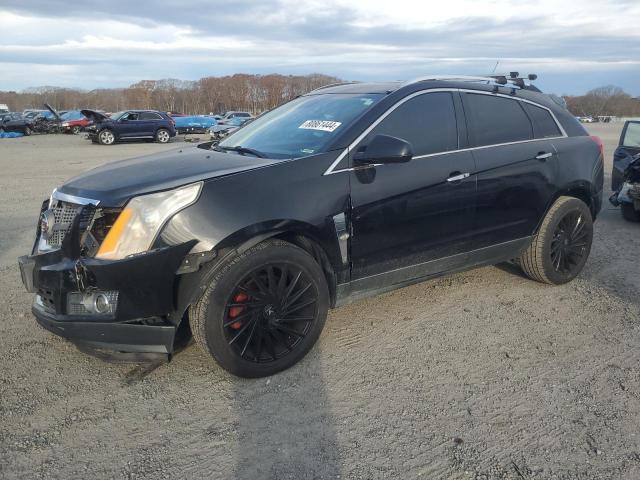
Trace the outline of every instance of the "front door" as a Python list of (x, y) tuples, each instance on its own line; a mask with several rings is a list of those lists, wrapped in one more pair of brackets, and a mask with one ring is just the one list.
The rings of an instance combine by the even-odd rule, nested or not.
[(120, 138), (130, 138), (139, 136), (138, 132), (140, 127), (138, 118), (139, 114), (136, 112), (128, 112), (123, 115), (118, 121), (118, 134)]
[[(351, 171), (352, 230), (351, 245), (352, 277), (356, 290), (358, 282), (365, 288), (375, 288), (375, 284), (398, 284), (442, 271), (447, 263), (447, 269), (453, 268), (453, 264), (463, 260), (464, 254), (469, 248), (475, 209), (476, 181), (474, 160), (470, 151), (459, 151), (465, 125), (460, 125), (454, 100), (459, 101), (458, 92), (425, 92), (405, 101), (383, 119), (362, 141), (350, 155), (366, 150), (367, 144), (379, 133), (403, 139), (412, 145), (414, 156), (409, 163), (372, 166)], [(450, 263), (436, 260), (451, 257)]]
[(619, 144), (614, 153), (612, 179), (612, 190), (617, 191), (621, 188), (624, 176), (624, 171), (631, 162), (633, 156), (640, 153), (640, 121), (629, 121), (625, 123), (620, 139)]

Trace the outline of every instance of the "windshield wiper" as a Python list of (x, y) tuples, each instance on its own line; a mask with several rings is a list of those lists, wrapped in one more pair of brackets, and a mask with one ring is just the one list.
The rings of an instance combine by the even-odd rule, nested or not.
[(213, 150), (220, 151), (233, 151), (242, 154), (248, 154), (253, 155), (260, 158), (268, 158), (265, 154), (257, 150), (251, 148), (240, 146), (223, 146), (217, 145)]

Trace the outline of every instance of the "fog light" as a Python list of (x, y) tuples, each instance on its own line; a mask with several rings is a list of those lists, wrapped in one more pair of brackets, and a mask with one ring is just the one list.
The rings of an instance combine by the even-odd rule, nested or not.
[(72, 292), (67, 295), (67, 315), (97, 315), (105, 317), (113, 317), (117, 309), (118, 295), (118, 291), (95, 291), (87, 293), (77, 292)]
[(96, 312), (102, 314), (107, 313), (110, 309), (111, 306), (108, 297), (104, 294), (101, 293), (94, 296), (94, 303), (93, 305)]

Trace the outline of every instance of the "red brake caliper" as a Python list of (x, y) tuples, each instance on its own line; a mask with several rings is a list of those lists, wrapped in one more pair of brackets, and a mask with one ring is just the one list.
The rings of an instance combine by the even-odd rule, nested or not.
[[(247, 307), (241, 306), (234, 306), (230, 308), (228, 314), (231, 319), (235, 318), (242, 314)], [(241, 303), (246, 301), (250, 298), (244, 293), (237, 293), (233, 298), (233, 303)], [(242, 321), (238, 321), (231, 324), (229, 328), (235, 329), (239, 329), (242, 325)]]

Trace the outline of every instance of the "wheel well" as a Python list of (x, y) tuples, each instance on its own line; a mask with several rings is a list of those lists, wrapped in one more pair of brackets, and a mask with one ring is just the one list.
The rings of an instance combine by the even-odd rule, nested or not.
[(336, 293), (336, 275), (325, 251), (317, 242), (305, 236), (292, 232), (282, 232), (270, 238), (277, 238), (295, 245), (304, 250), (312, 256), (321, 267), (324, 273), (329, 290), (330, 298), (330, 305), (335, 307)]
[[(588, 189), (583, 187), (574, 187), (561, 192), (559, 196), (569, 196), (577, 198), (583, 201), (589, 208), (591, 212), (593, 217), (595, 218), (595, 213), (591, 195)], [(554, 201), (558, 199), (556, 198)]]

